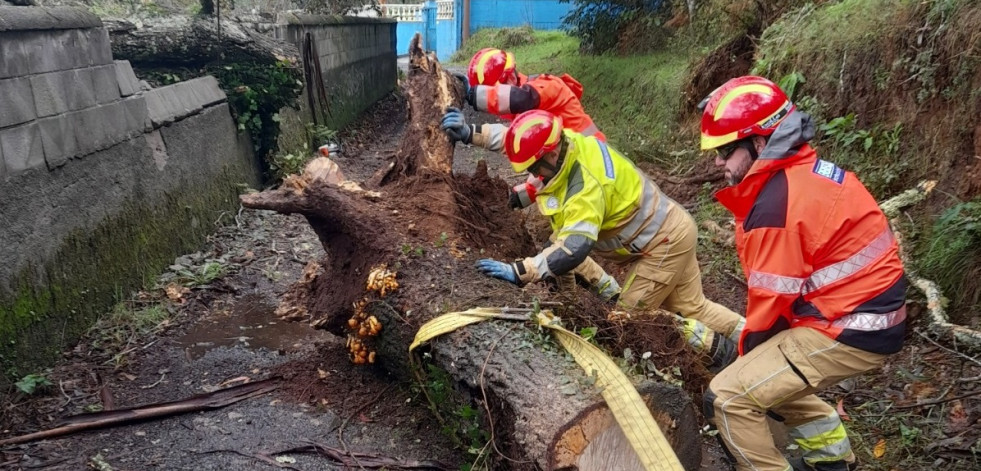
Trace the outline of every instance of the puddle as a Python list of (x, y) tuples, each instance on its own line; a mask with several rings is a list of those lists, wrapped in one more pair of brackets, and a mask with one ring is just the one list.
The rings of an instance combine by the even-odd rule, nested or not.
[(213, 349), (224, 346), (230, 347), (238, 345), (251, 349), (265, 348), (271, 350), (293, 350), (308, 342), (310, 338), (322, 333), (303, 323), (281, 321), (274, 315), (275, 307), (257, 295), (250, 295), (237, 299), (231, 306), (214, 311), (193, 326), (191, 331), (178, 339), (189, 359), (196, 359)]

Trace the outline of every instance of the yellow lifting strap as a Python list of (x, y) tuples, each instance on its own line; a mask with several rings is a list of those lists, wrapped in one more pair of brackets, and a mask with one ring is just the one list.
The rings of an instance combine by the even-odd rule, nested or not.
[[(542, 326), (550, 330), (588, 375), (596, 374), (596, 384), (608, 406), (646, 471), (684, 471), (683, 467), (640, 395), (629, 379), (606, 354), (581, 337), (563, 328), (549, 310), (542, 310), (534, 319)], [(443, 334), (449, 333), (467, 325), (490, 319), (531, 320), (532, 310), (512, 310), (505, 308), (474, 308), (466, 311), (449, 313), (433, 319), (421, 326), (409, 348), (410, 352), (420, 345)]]

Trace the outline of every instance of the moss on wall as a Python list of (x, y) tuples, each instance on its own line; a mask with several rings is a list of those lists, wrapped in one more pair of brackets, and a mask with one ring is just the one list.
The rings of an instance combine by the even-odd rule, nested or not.
[(14, 294), (0, 297), (0, 365), (7, 380), (35, 371), (54, 361), (62, 347), (78, 339), (97, 318), (127, 293), (147, 285), (180, 254), (196, 250), (213, 230), (221, 212), (235, 212), (239, 206), (237, 188), (244, 182), (255, 184), (254, 170), (235, 164), (227, 165), (203, 184), (174, 188), (154, 203), (131, 200), (117, 213), (103, 220), (97, 227), (72, 231), (43, 266), (27, 266), (11, 282)]

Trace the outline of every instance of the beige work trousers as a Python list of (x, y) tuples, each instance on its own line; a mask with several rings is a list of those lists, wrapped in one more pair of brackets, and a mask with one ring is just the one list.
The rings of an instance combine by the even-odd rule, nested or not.
[[(847, 378), (878, 368), (887, 356), (869, 352), (842, 344), (813, 329), (801, 327), (784, 330), (758, 346), (723, 370), (711, 381), (706, 399), (711, 401), (712, 410), (705, 413), (719, 430), (719, 436), (735, 460), (737, 471), (789, 471), (791, 467), (775, 444), (766, 419), (767, 412), (771, 411), (783, 418), (788, 429), (837, 415), (835, 409), (813, 394)], [(851, 463), (856, 458), (850, 453), (844, 460)]]
[(620, 297), (620, 304), (629, 309), (662, 309), (678, 313), (687, 318), (693, 318), (701, 322), (714, 331), (729, 337), (741, 322), (742, 317), (724, 306), (708, 300), (702, 292), (700, 268), (696, 257), (697, 227), (689, 213), (680, 207), (674, 207), (669, 213), (657, 236), (645, 248), (645, 254), (635, 262), (628, 275)]

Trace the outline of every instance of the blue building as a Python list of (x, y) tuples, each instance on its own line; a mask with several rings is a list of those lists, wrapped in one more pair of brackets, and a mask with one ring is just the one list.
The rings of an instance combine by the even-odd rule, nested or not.
[(560, 28), (562, 19), (572, 7), (570, 3), (561, 3), (557, 0), (444, 0), (434, 1), (430, 0), (423, 3), (380, 4), (384, 16), (397, 19), (397, 50), (400, 55), (407, 54), (409, 41), (418, 32), (422, 34), (426, 49), (436, 51), (439, 60), (446, 61), (461, 46), (466, 36), (482, 28), (518, 27), (528, 25), (537, 30), (554, 30)]

